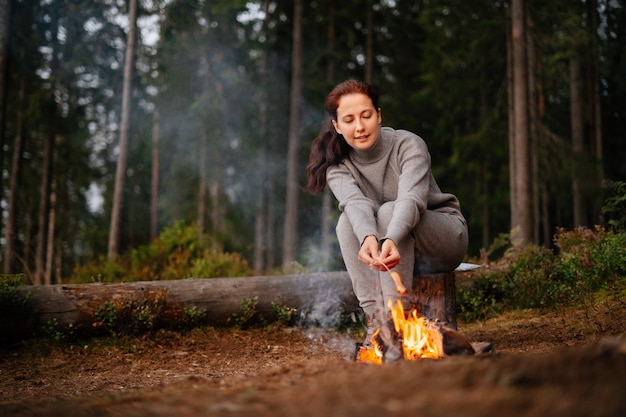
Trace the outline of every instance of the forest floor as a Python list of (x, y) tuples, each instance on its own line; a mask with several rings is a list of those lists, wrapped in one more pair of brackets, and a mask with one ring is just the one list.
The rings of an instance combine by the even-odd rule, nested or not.
[(91, 339), (86, 345), (62, 344), (39, 340), (0, 349), (0, 416), (178, 416), (406, 416), (568, 416), (626, 416), (626, 300), (613, 300), (578, 309), (543, 312), (535, 311), (513, 312), (484, 322), (459, 325), (458, 331), (470, 340), (492, 342), (494, 352), (470, 356), (450, 356), (439, 359), (404, 360), (378, 365), (354, 362), (355, 344), (362, 336), (315, 328), (270, 328), (245, 330), (205, 327), (184, 334), (168, 331), (159, 331), (145, 337), (133, 339)]

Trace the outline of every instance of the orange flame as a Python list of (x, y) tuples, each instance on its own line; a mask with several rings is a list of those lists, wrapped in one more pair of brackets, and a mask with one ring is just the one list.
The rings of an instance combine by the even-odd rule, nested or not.
[(430, 358), (437, 359), (443, 357), (443, 339), (441, 334), (437, 327), (431, 324), (423, 317), (419, 317), (416, 309), (411, 309), (410, 313), (406, 316), (402, 303), (398, 299), (395, 309), (391, 300), (389, 300), (388, 305), (391, 311), (395, 329), (400, 336), (402, 340), (404, 358), (408, 360), (413, 360), (423, 358)]
[(382, 364), (382, 360), (383, 354), (382, 350), (379, 344), (376, 339), (381, 329), (377, 329), (372, 336), (372, 347), (361, 347), (358, 352), (357, 359), (358, 362), (364, 362), (376, 364)]
[[(443, 349), (443, 337), (438, 327), (430, 322), (424, 317), (419, 317), (416, 309), (412, 308), (408, 315), (405, 313), (404, 308), (400, 300), (397, 300), (397, 305), (395, 308), (391, 299), (388, 302), (391, 313), (395, 329), (402, 341), (404, 359), (409, 360), (414, 360), (424, 358), (430, 358), (437, 359), (444, 356)], [(357, 362), (367, 362), (377, 364), (382, 364), (383, 352), (379, 343), (375, 340), (381, 329), (377, 329), (372, 338), (372, 343), (373, 347), (360, 347), (357, 357)], [(395, 284), (398, 292), (402, 295), (406, 295), (407, 291), (402, 282), (400, 275), (396, 272), (391, 272), (384, 263), (383, 265), (389, 273)]]

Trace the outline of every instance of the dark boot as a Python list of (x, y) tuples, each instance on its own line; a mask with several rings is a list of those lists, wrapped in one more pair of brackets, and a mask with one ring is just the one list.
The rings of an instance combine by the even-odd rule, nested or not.
[(381, 329), (380, 338), (383, 342), (383, 362), (393, 362), (404, 358), (402, 345), (402, 341), (395, 329), (395, 327), (392, 319), (388, 319), (385, 324)]
[[(378, 315), (376, 312), (371, 315), (366, 314), (366, 335), (362, 345), (365, 348), (373, 348), (372, 339), (376, 336), (374, 336), (380, 328), (380, 320), (378, 320)], [(379, 344), (380, 344), (380, 337), (377, 333), (376, 337)]]

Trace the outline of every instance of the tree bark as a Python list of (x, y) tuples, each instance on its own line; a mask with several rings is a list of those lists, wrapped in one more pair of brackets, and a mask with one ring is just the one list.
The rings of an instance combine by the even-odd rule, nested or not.
[(581, 68), (580, 62), (576, 58), (571, 58), (569, 63), (570, 75), (570, 112), (572, 143), (572, 152), (574, 160), (572, 167), (572, 183), (573, 199), (574, 227), (583, 226), (586, 224), (585, 217), (584, 202), (581, 184), (581, 169), (584, 153), (583, 102), (582, 94), (583, 86)]
[(134, 68), (135, 47), (137, 22), (137, 0), (129, 0), (129, 28), (127, 36), (127, 44), (125, 56), (124, 75), (119, 144), (119, 152), (116, 171), (108, 245), (108, 258), (113, 259), (117, 257), (119, 253), (120, 234), (125, 180), (127, 167), (129, 134), (130, 132), (131, 97)]
[(525, 16), (526, 28), (525, 32), (527, 59), (526, 59), (528, 98), (528, 127), (530, 163), (531, 193), (530, 191), (531, 200), (530, 203), (532, 209), (530, 241), (537, 242), (540, 235), (540, 228), (541, 218), (540, 211), (541, 207), (540, 194), (535, 190), (539, 190), (541, 181), (540, 174), (539, 151), (540, 147), (538, 132), (538, 111), (537, 86), (538, 82), (536, 74), (537, 73), (536, 50), (532, 34), (534, 27), (532, 16), (526, 12)]
[(160, 324), (164, 327), (180, 325), (184, 315), (184, 309), (196, 307), (198, 312), (204, 312), (204, 324), (219, 326), (228, 324), (235, 314), (241, 315), (245, 300), (256, 300), (255, 310), (258, 316), (269, 322), (277, 320), (274, 303), (281, 307), (296, 308), (300, 317), (336, 314), (340, 311), (350, 313), (359, 310), (358, 302), (353, 292), (350, 278), (346, 272), (332, 272), (332, 273), (231, 278), (191, 279), (168, 281), (156, 281), (110, 284), (83, 284), (17, 287), (22, 296), (30, 295), (27, 308), (0, 316), (0, 338), (14, 340), (28, 337), (51, 320), (55, 320), (60, 330), (72, 328), (74, 332), (93, 336), (100, 331), (94, 324), (97, 320), (94, 312), (108, 304), (131, 302), (139, 303), (164, 293), (164, 304), (160, 314)]
[[(44, 285), (51, 285), (53, 282), (52, 275), (53, 265), (53, 261), (55, 253), (55, 249), (61, 250), (61, 245), (57, 248), (55, 248), (54, 240), (56, 223), (56, 180), (53, 178), (51, 183), (50, 200), (48, 215), (48, 227), (46, 239), (47, 239), (46, 250), (46, 256), (44, 280)], [(56, 275), (56, 279), (60, 281), (60, 273)]]
[(295, 261), (298, 230), (297, 218), (298, 214), (298, 194), (299, 190), (298, 181), (299, 134), (300, 116), (300, 102), (302, 86), (302, 24), (303, 4), (302, 0), (294, 0), (292, 63), (289, 133), (287, 164), (287, 182), (285, 214), (283, 236), (283, 268), (287, 268)]
[(55, 136), (51, 134), (46, 137), (44, 145), (44, 163), (42, 171), (39, 214), (38, 225), (37, 244), (35, 256), (35, 262), (36, 266), (34, 280), (35, 285), (40, 285), (44, 283), (46, 270), (45, 268), (46, 260), (49, 224), (50, 204), (53, 175), (53, 166), (55, 147)]
[[(596, 189), (601, 189), (605, 177), (603, 163), (602, 117), (600, 92), (599, 63), (598, 32), (598, 4), (597, 0), (590, 0), (585, 2), (587, 9), (588, 28), (590, 41), (588, 67), (588, 79), (589, 111), (592, 128), (590, 137), (591, 149), (593, 155), (595, 159), (596, 169)], [(593, 205), (593, 220), (601, 222), (602, 195), (598, 195)]]
[[(324, 265), (328, 268), (331, 258), (331, 251), (333, 238), (332, 227), (332, 202), (333, 198), (327, 186), (322, 195), (321, 237), (321, 252), (324, 257)], [(326, 70), (326, 81), (329, 86), (333, 84), (335, 76), (335, 63), (334, 56), (336, 40), (335, 39), (335, 4), (331, 3), (329, 6), (327, 27), (328, 25), (328, 30), (327, 34), (328, 40), (328, 58)]]
[(528, 120), (528, 102), (525, 21), (525, 6), (523, 0), (512, 0), (512, 33), (514, 97), (513, 101), (514, 111), (514, 141), (515, 163), (514, 188), (515, 198), (515, 216), (512, 220), (512, 241), (515, 246), (521, 246), (531, 242), (531, 233), (532, 227), (531, 220), (530, 161), (529, 131)]
[(515, 86), (513, 80), (513, 46), (511, 25), (507, 33), (507, 82), (508, 98), (507, 102), (508, 106), (508, 138), (509, 172), (509, 194), (510, 216), (511, 228), (515, 219), (517, 219), (517, 207), (516, 202), (517, 200), (515, 182), (516, 175), (515, 162), (515, 125), (514, 98)]
[(373, 45), (374, 34), (373, 21), (373, 1), (369, 0), (367, 3), (366, 22), (366, 49), (365, 54), (366, 58), (365, 62), (364, 81), (368, 83), (372, 83), (373, 65), (374, 60)]
[[(9, 46), (11, 6), (11, 0), (0, 0), (0, 170), (4, 170), (4, 151), (6, 139), (5, 135), (6, 127), (6, 113), (8, 98), (8, 92), (9, 50)], [(0, 189), (4, 189), (4, 179), (0, 177)], [(0, 229), (2, 226), (2, 222), (0, 222)]]
[(15, 254), (15, 239), (17, 234), (18, 224), (18, 210), (19, 212), (18, 198), (21, 181), (22, 163), (22, 155), (25, 139), (23, 131), (24, 125), (24, 116), (25, 88), (24, 79), (20, 84), (18, 96), (18, 103), (19, 109), (17, 113), (17, 128), (14, 145), (10, 178), (10, 194), (7, 200), (7, 216), (5, 230), (4, 269), (4, 274), (10, 274), (14, 273)]
[(151, 183), (151, 194), (150, 217), (150, 236), (151, 240), (155, 240), (158, 236), (158, 214), (159, 192), (159, 152), (160, 130), (160, 113), (158, 108), (155, 108), (153, 116), (152, 145), (152, 160)]
[(420, 316), (424, 316), (430, 320), (439, 322), (452, 329), (457, 330), (456, 311), (456, 293), (455, 272), (447, 272), (449, 273), (427, 274), (416, 274), (413, 278), (413, 301)]

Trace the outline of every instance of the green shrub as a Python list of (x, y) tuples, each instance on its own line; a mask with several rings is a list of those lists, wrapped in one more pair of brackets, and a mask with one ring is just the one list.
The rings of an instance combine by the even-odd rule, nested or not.
[(24, 274), (16, 274), (14, 275), (0, 275), (0, 317), (5, 317), (11, 314), (20, 314), (28, 311), (30, 307), (29, 302), (32, 294), (30, 292), (26, 294), (19, 291), (18, 287), (23, 285)]
[(609, 195), (605, 200), (602, 208), (602, 212), (608, 225), (618, 231), (626, 231), (626, 182), (605, 180), (602, 187), (607, 191)]
[(159, 237), (150, 244), (134, 249), (127, 254), (120, 255), (115, 261), (103, 258), (83, 266), (76, 266), (73, 275), (67, 282), (73, 283), (169, 280), (197, 277), (207, 278), (220, 277), (247, 276), (251, 275), (251, 271), (245, 259), (240, 254), (224, 252), (216, 240), (206, 235), (199, 233), (197, 227), (178, 222), (173, 226), (164, 230)]
[(505, 297), (505, 291), (502, 284), (504, 275), (503, 271), (485, 270), (481, 269), (473, 273), (473, 277), (470, 281), (460, 284), (457, 289), (456, 300), (456, 307), (458, 316), (468, 322), (479, 320), (485, 320), (496, 316), (502, 313), (504, 306), (503, 301)]
[(519, 249), (507, 251), (505, 256), (495, 267), (478, 269), (467, 282), (461, 282), (457, 290), (457, 312), (460, 318), (467, 321), (486, 319), (508, 310), (535, 308), (553, 308), (565, 306), (582, 305), (594, 299), (596, 292), (609, 292), (613, 294), (623, 294), (626, 290), (626, 234), (607, 230), (598, 227), (594, 229), (580, 228), (570, 231), (559, 229), (555, 236), (556, 251), (536, 245), (527, 245)]
[(167, 290), (161, 290), (153, 293), (147, 292), (141, 297), (127, 297), (106, 302), (102, 305), (95, 308), (94, 313), (96, 320), (93, 325), (96, 328), (101, 328), (110, 335), (115, 337), (141, 334), (152, 330), (159, 327), (162, 312), (166, 304), (167, 294)]
[(597, 227), (595, 229), (577, 228), (572, 231), (559, 230), (555, 238), (555, 243), (559, 251), (560, 273), (564, 281), (568, 283), (572, 290), (572, 294), (576, 301), (581, 302), (588, 298), (589, 294), (602, 290), (606, 290), (623, 282), (626, 275), (626, 234), (607, 230)]

